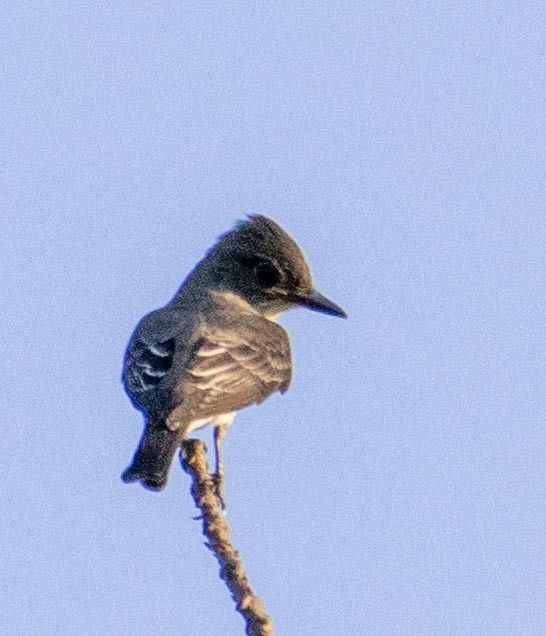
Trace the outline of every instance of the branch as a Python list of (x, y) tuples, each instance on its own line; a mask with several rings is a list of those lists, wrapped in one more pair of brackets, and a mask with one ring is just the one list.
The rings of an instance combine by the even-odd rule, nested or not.
[(251, 589), (238, 552), (232, 547), (229, 537), (229, 528), (220, 509), (213, 479), (208, 472), (205, 445), (200, 440), (186, 439), (181, 443), (180, 460), (183, 470), (192, 477), (191, 493), (195, 503), (201, 512), (203, 524), (203, 533), (207, 540), (205, 544), (213, 553), (220, 566), (220, 577), (226, 584), (236, 605), (237, 610), (245, 619), (247, 636), (274, 636), (270, 618), (266, 613), (263, 602)]

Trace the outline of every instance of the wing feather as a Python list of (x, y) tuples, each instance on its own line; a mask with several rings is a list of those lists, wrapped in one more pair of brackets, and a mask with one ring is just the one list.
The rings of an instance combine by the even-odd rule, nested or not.
[(291, 360), (288, 339), (282, 329), (275, 324), (274, 329), (269, 333), (256, 329), (250, 329), (246, 326), (236, 330), (211, 329), (202, 340), (196, 350), (189, 371), (194, 388), (199, 390), (201, 398), (208, 408), (214, 403), (222, 404), (228, 401), (231, 407), (239, 408), (255, 402), (261, 402), (278, 389), (283, 393), (288, 387), (291, 377)]
[(156, 387), (168, 372), (172, 366), (176, 345), (174, 337), (165, 341), (154, 343), (147, 343), (139, 339), (134, 341), (127, 354), (127, 359), (125, 367), (124, 378), (127, 388), (135, 395), (148, 391)]

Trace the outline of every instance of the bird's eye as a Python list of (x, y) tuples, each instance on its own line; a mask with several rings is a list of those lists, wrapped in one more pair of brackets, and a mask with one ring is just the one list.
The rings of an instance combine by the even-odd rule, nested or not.
[(280, 279), (280, 273), (272, 264), (262, 262), (255, 265), (254, 270), (256, 278), (261, 287), (268, 288), (272, 287), (278, 283)]

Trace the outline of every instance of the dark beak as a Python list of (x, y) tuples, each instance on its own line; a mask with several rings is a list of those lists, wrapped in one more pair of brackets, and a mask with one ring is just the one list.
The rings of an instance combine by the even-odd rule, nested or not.
[(310, 292), (298, 294), (296, 298), (297, 303), (312, 310), (334, 316), (347, 318), (347, 315), (345, 311), (337, 305), (315, 290), (311, 290)]

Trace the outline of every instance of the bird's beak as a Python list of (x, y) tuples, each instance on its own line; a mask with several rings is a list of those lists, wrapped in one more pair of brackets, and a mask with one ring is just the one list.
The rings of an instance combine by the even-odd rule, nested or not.
[(343, 309), (314, 289), (309, 292), (302, 293), (297, 295), (295, 301), (296, 303), (315, 311), (316, 311), (330, 315), (340, 317), (347, 318), (347, 314)]

